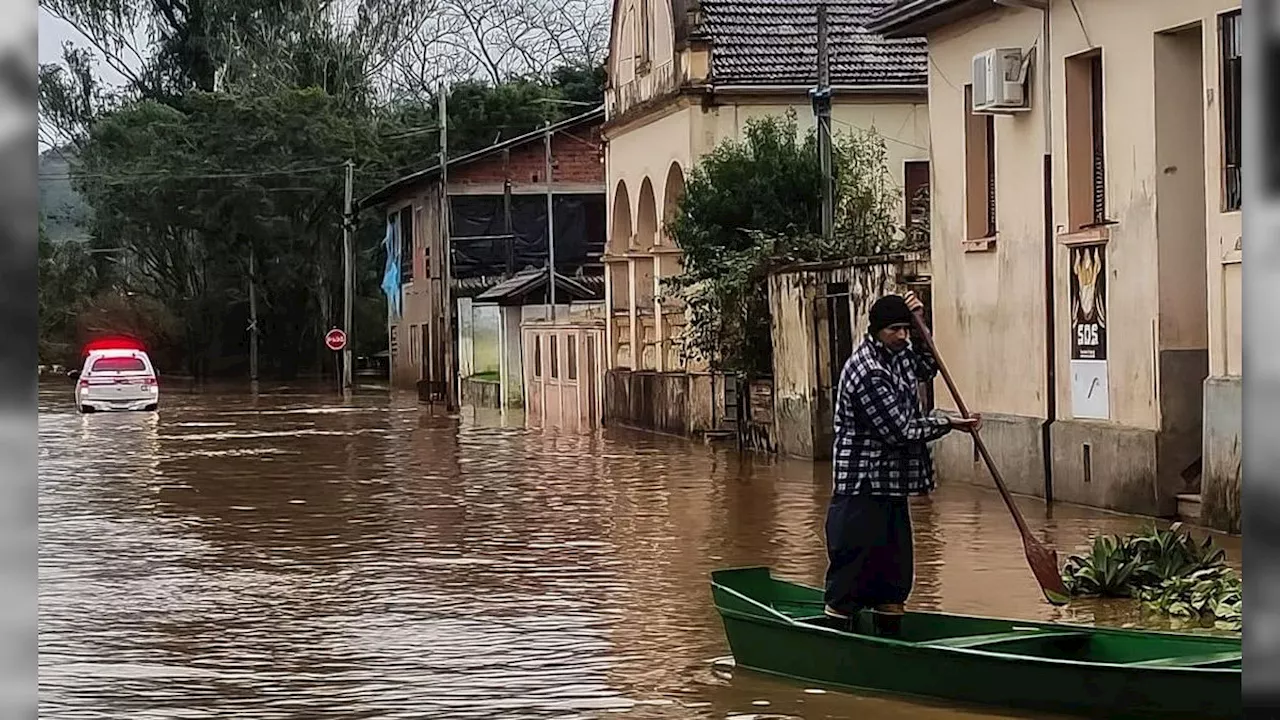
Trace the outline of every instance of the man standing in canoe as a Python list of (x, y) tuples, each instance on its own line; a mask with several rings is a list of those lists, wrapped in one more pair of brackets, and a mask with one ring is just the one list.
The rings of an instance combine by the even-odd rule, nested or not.
[(847, 626), (859, 610), (872, 609), (878, 634), (896, 634), (914, 581), (913, 542), (908, 497), (928, 494), (935, 488), (933, 464), (927, 443), (939, 439), (955, 429), (973, 433), (981, 423), (978, 416), (968, 419), (923, 414), (919, 398), (919, 383), (932, 381), (939, 369), (925, 342), (912, 343), (913, 313), (924, 306), (910, 291), (904, 296), (888, 295), (877, 300), (870, 309), (868, 333), (844, 365), (839, 382), (834, 418), (833, 469), (834, 488), (825, 525), (829, 565), (825, 585), (826, 615)]

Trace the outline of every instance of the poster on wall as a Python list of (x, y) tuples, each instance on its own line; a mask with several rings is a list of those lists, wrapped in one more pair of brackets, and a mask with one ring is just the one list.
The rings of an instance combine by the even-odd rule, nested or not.
[(1105, 302), (1106, 296), (1105, 249), (1102, 245), (1071, 248), (1071, 325), (1072, 329), (1071, 360), (1106, 360), (1106, 315)]
[(1105, 246), (1072, 247), (1070, 252), (1071, 346), (1072, 406), (1074, 416), (1081, 418), (1107, 419), (1109, 415), (1109, 403), (1107, 363), (1107, 332)]

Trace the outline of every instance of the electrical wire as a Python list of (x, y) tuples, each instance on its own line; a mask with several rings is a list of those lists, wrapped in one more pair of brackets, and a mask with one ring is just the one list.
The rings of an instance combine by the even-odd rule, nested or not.
[(1090, 48), (1096, 47), (1093, 43), (1086, 28), (1080, 9), (1077, 4), (1076, 0), (1070, 0), (1070, 3), (1073, 9), (1080, 28), (1084, 36), (1086, 42)]
[(949, 79), (949, 78), (937, 64), (931, 53), (930, 52), (928, 59), (929, 63), (946, 84), (959, 93), (960, 88)]
[(325, 172), (344, 168), (346, 163), (338, 163), (333, 165), (250, 172), (251, 171), (219, 173), (175, 174), (167, 172), (124, 174), (96, 173), (60, 173), (38, 174), (37, 178), (41, 180), (86, 179), (101, 179), (107, 181), (125, 181), (149, 179), (178, 180), (250, 179), (255, 178), (277, 177)]
[[(877, 134), (882, 138), (887, 141), (896, 143), (908, 147), (927, 152), (930, 151), (928, 147), (923, 146), (878, 133)], [(833, 121), (847, 127), (864, 132), (868, 132), (868, 129), (840, 119), (832, 117)]]

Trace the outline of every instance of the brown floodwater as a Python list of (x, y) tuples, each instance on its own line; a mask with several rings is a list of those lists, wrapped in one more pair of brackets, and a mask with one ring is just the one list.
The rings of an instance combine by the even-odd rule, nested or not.
[[(720, 566), (766, 564), (792, 579), (819, 585), (824, 568), (822, 526), (829, 484), (827, 467), (755, 456), (674, 439), (617, 431), (591, 436), (562, 436), (520, 428), (518, 418), (464, 412), (457, 418), (419, 405), (412, 396), (368, 389), (349, 399), (307, 388), (244, 390), (164, 388), (159, 414), (76, 415), (68, 383), (44, 383), (39, 395), (39, 673), (40, 717), (50, 720), (97, 718), (735, 718), (878, 719), (996, 717), (982, 712), (806, 688), (733, 670), (708, 587), (708, 572)], [(994, 490), (958, 485), (943, 488), (913, 509), (918, 544), (915, 607), (976, 614), (1120, 625), (1160, 625), (1126, 602), (1076, 603), (1058, 610), (1042, 601), (1011, 519)], [(1020, 500), (1028, 521), (1064, 554), (1081, 550), (1092, 533), (1136, 531), (1147, 521), (1122, 515)], [(1218, 538), (1238, 564), (1239, 538)]]

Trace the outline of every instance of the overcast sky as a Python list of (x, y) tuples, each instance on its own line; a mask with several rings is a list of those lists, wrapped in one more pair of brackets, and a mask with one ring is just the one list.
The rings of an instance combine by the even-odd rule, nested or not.
[[(38, 11), (38, 63), (44, 64), (61, 62), (64, 44), (69, 41), (78, 47), (89, 46), (88, 42), (79, 32), (63, 21), (51, 15), (42, 6)], [(118, 85), (124, 82), (124, 77), (99, 60), (97, 67), (97, 74), (104, 83), (110, 85)], [(0, 33), (9, 33), (9, 26), (0, 22)], [(46, 148), (41, 146), (41, 150)]]
[[(63, 21), (49, 14), (43, 7), (38, 10), (38, 22), (39, 42), (38, 57), (41, 64), (61, 62), (64, 44), (69, 41), (78, 46), (88, 46), (88, 42), (79, 32)], [(107, 84), (120, 84), (124, 77), (99, 61), (98, 74)]]

